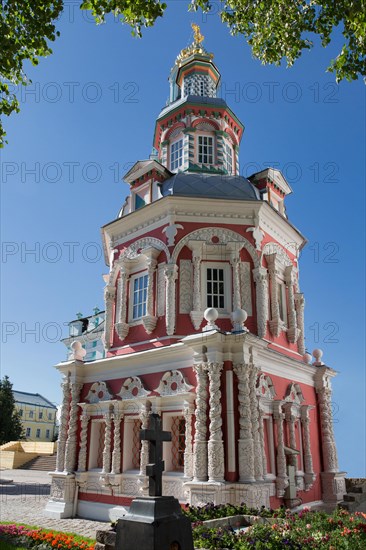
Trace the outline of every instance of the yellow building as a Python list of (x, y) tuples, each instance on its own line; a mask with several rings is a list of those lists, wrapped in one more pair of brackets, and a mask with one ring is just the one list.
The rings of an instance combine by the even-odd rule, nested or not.
[(55, 405), (39, 394), (17, 391), (13, 391), (14, 398), (16, 407), (19, 412), (22, 422), (24, 430), (24, 434), (27, 441), (39, 441), (52, 442), (56, 433), (56, 417), (57, 409)]

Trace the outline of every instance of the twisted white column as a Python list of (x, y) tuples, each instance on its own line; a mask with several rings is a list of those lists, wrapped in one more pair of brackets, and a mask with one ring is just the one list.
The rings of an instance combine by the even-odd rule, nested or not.
[(184, 463), (184, 477), (191, 479), (193, 476), (193, 459), (192, 436), (192, 423), (193, 409), (193, 405), (189, 403), (185, 403), (184, 407), (185, 429), (185, 440)]
[(119, 474), (121, 466), (120, 467), (121, 461), (121, 436), (120, 434), (121, 422), (123, 415), (119, 410), (115, 408), (113, 413), (114, 429), (114, 433), (113, 440), (114, 442), (112, 456), (112, 463), (111, 474)]
[(259, 405), (256, 391), (256, 387), (258, 368), (253, 365), (250, 365), (249, 376), (250, 399), (251, 405), (251, 416), (253, 439), (255, 460), (254, 463), (254, 473), (256, 481), (263, 480), (263, 464), (262, 447), (259, 426)]
[(271, 254), (266, 256), (270, 281), (271, 291), (271, 312), (270, 329), (273, 335), (277, 337), (280, 335), (281, 329), (281, 324), (279, 303), (278, 288), (277, 278), (276, 259), (276, 254)]
[(195, 481), (207, 481), (207, 468), (208, 464), (207, 457), (207, 363), (202, 363), (194, 365), (197, 382), (196, 390), (195, 431), (193, 465), (193, 473)]
[(70, 403), (70, 388), (69, 377), (65, 377), (61, 385), (62, 390), (63, 394), (63, 398), (61, 408), (61, 414), (57, 450), (56, 471), (61, 473), (64, 469), (65, 455), (65, 451), (67, 436), (69, 415)]
[(78, 472), (86, 472), (87, 447), (87, 441), (88, 427), (90, 416), (84, 408), (82, 408), (81, 423), (80, 446), (78, 461)]
[(64, 470), (69, 473), (73, 472), (75, 469), (76, 458), (77, 436), (78, 410), (78, 402), (80, 397), (80, 393), (82, 388), (82, 384), (75, 382), (71, 384), (71, 397), (70, 414), (66, 445), (65, 450), (65, 459)]
[[(141, 442), (140, 466), (140, 476), (146, 476), (146, 467), (148, 463), (148, 441), (147, 440)], [(151, 409), (151, 401), (146, 401), (141, 410), (139, 417), (141, 421), (141, 429), (148, 429), (149, 425), (149, 416)]]
[(201, 287), (201, 252), (193, 249), (192, 255), (193, 273), (193, 309), (190, 313), (190, 317), (193, 325), (196, 330), (198, 330), (202, 322), (203, 316), (202, 310)]
[(239, 480), (243, 482), (255, 482), (254, 467), (254, 445), (252, 429), (251, 414), (251, 407), (249, 381), (249, 365), (242, 363), (238, 363), (232, 367), (238, 379), (239, 420), (239, 426), (240, 428), (238, 444), (239, 472)]
[(111, 435), (112, 417), (110, 412), (104, 415), (105, 426), (104, 441), (103, 457), (102, 472), (104, 475), (110, 473), (111, 461)]
[(322, 440), (322, 445), (324, 469), (325, 472), (333, 472), (335, 473), (339, 471), (338, 460), (333, 427), (331, 400), (331, 395), (332, 393), (330, 388), (323, 388), (317, 391), (320, 414), (320, 420)]
[(210, 434), (208, 444), (208, 473), (209, 481), (224, 481), (224, 448), (222, 432), (222, 428), (221, 386), (221, 374), (223, 367), (223, 363), (218, 363), (214, 362), (208, 364), (209, 390), (209, 418), (210, 422), (209, 426)]
[(294, 300), (295, 298), (295, 304), (297, 320), (297, 325), (299, 330), (299, 334), (297, 342), (298, 346), (299, 353), (304, 356), (305, 352), (305, 347), (304, 324), (304, 313), (305, 301), (303, 293), (295, 293)]
[(262, 410), (259, 407), (259, 430), (261, 449), (262, 454), (263, 470), (263, 474), (264, 478), (266, 477), (267, 473), (267, 466), (266, 449), (265, 445), (264, 424), (264, 418), (265, 416)]
[(253, 269), (253, 275), (256, 286), (256, 297), (257, 319), (257, 325), (258, 335), (260, 338), (264, 338), (266, 334), (267, 323), (268, 319), (268, 273), (266, 268), (261, 267)]

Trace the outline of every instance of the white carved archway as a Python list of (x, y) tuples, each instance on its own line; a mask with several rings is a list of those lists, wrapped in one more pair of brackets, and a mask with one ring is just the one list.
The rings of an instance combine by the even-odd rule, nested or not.
[(294, 265), (290, 258), (284, 249), (280, 245), (276, 243), (270, 242), (271, 243), (266, 243), (262, 250), (261, 257), (261, 266), (264, 258), (267, 254), (268, 255), (276, 254), (279, 261), (286, 267), (290, 266), (294, 266)]

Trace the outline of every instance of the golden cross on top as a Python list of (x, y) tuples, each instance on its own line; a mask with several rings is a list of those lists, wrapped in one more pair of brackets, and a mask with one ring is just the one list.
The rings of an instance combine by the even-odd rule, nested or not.
[(204, 38), (200, 31), (200, 28), (197, 24), (193, 23), (192, 22), (191, 26), (194, 32), (194, 43), (198, 44), (202, 44), (200, 43), (203, 42)]

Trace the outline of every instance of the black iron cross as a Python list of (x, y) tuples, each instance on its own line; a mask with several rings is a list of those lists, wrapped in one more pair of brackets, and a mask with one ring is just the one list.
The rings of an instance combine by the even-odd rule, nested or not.
[(172, 437), (170, 432), (162, 430), (161, 421), (161, 417), (155, 413), (151, 413), (149, 417), (149, 429), (142, 429), (140, 432), (140, 441), (149, 440), (149, 463), (146, 468), (146, 475), (149, 476), (149, 496), (162, 496), (162, 473), (165, 467), (164, 462), (162, 459), (162, 443), (165, 441), (171, 441)]

